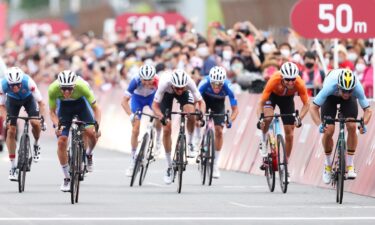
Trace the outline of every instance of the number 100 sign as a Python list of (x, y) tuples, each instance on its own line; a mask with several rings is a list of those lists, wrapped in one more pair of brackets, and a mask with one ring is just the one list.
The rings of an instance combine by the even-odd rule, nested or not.
[(295, 4), (290, 15), (292, 26), (298, 33), (306, 38), (375, 38), (375, 0), (301, 0)]

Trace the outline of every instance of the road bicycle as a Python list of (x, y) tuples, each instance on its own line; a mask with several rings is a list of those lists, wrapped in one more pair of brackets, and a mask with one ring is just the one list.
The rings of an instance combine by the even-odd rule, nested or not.
[(273, 118), (273, 119), (270, 125), (266, 143), (268, 147), (268, 155), (265, 157), (263, 157), (263, 163), (260, 169), (264, 169), (267, 182), (270, 192), (273, 192), (275, 188), (275, 172), (279, 172), (280, 187), (283, 193), (287, 193), (288, 181), (288, 164), (285, 145), (285, 140), (282, 131), (281, 132), (280, 119), (282, 117), (293, 116), (300, 123), (299, 113), (297, 109), (294, 113), (288, 114), (281, 114), (275, 113), (271, 116), (265, 116), (262, 112), (259, 122), (263, 122), (264, 118)]
[(137, 177), (138, 173), (140, 173), (139, 181), (139, 185), (140, 187), (143, 183), (147, 173), (148, 169), (150, 163), (155, 161), (155, 158), (153, 154), (153, 150), (155, 141), (155, 132), (154, 120), (159, 118), (152, 115), (144, 113), (140, 111), (136, 111), (135, 115), (144, 115), (148, 117), (149, 117), (149, 122), (145, 133), (143, 136), (141, 146), (135, 161), (135, 165), (133, 171), (132, 177), (131, 179), (130, 186), (134, 186), (133, 185)]

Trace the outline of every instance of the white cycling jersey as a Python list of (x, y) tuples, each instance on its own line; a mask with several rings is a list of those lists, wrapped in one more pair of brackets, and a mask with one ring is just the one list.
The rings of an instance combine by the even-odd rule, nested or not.
[[(159, 82), (158, 88), (155, 95), (154, 100), (155, 102), (160, 103), (162, 100), (165, 93), (167, 93), (174, 94), (173, 85), (171, 81), (172, 74), (170, 73), (165, 73), (161, 75)], [(198, 101), (202, 100), (202, 97), (196, 85), (193, 80), (189, 77), (188, 78), (188, 82), (186, 87), (192, 94), (194, 98), (195, 102)]]

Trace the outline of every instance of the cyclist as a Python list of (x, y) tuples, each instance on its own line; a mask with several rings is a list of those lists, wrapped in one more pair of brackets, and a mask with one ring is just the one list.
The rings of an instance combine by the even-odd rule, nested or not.
[[(58, 140), (58, 156), (64, 175), (64, 181), (60, 189), (64, 192), (70, 192), (70, 180), (68, 158), (67, 150), (69, 130), (73, 116), (77, 115), (81, 121), (92, 122), (96, 121), (99, 125), (101, 117), (101, 110), (100, 110), (93, 92), (88, 83), (71, 71), (66, 70), (59, 73), (57, 80), (50, 85), (48, 90), (49, 98), (50, 115)], [(97, 141), (97, 139), (100, 135), (100, 132), (96, 133), (93, 126), (89, 126), (85, 129), (84, 136), (84, 141), (86, 149), (87, 163), (87, 172), (93, 172), (93, 158), (92, 153)]]
[[(222, 67), (216, 66), (210, 69), (209, 76), (206, 76), (200, 83), (198, 88), (206, 104), (206, 109), (211, 109), (212, 113), (223, 114), (225, 113), (225, 97), (228, 96), (229, 98), (232, 110), (232, 113), (230, 117), (230, 123), (235, 120), (238, 114), (237, 100), (234, 95), (233, 91), (231, 87), (231, 82), (226, 79), (226, 70)], [(220, 172), (217, 163), (219, 159), (220, 153), (223, 143), (223, 129), (225, 116), (220, 117), (213, 117), (215, 128), (215, 154), (213, 174), (213, 178), (220, 178)], [(196, 131), (199, 138), (200, 136), (200, 128), (196, 126)], [(227, 124), (228, 129), (232, 124)]]
[[(29, 117), (30, 116), (37, 117), (40, 115), (45, 115), (45, 106), (42, 100), (42, 96), (34, 81), (30, 76), (26, 74), (18, 67), (10, 67), (5, 72), (5, 79), (1, 80), (0, 91), (0, 111), (4, 121), (7, 113), (10, 116), (18, 116), (23, 105)], [(16, 141), (16, 131), (17, 119), (12, 118), (9, 125), (8, 123), (6, 144), (8, 149), (10, 162), (11, 162), (11, 168), (9, 174), (9, 179), (12, 181), (18, 181), (18, 172), (16, 168), (17, 166), (15, 161)], [(41, 123), (37, 120), (30, 120), (32, 128), (32, 132), (34, 139), (34, 160), (36, 163), (39, 159), (40, 148), (39, 143), (40, 133), (42, 128)], [(42, 124), (43, 128), (44, 124)]]
[[(129, 167), (126, 172), (126, 176), (132, 176), (133, 171), (135, 163), (135, 156), (138, 143), (138, 138), (140, 126), (140, 116), (135, 116), (134, 112), (142, 111), (145, 106), (149, 106), (151, 108), (155, 93), (157, 89), (158, 83), (158, 77), (156, 73), (155, 67), (148, 65), (143, 65), (139, 71), (139, 75), (133, 77), (124, 95), (122, 102), (122, 106), (125, 111), (130, 117), (131, 122), (133, 127), (132, 129), (131, 142), (131, 154), (132, 158), (131, 163)], [(160, 136), (161, 132), (161, 123), (158, 121), (156, 121), (156, 152), (159, 152), (161, 145), (161, 140)], [(131, 101), (129, 106), (129, 100)]]
[[(195, 112), (195, 108), (194, 104), (196, 104), (201, 112), (205, 112), (205, 103), (194, 82), (184, 70), (176, 70), (172, 72), (164, 74), (165, 77), (160, 80), (159, 86), (153, 101), (152, 107), (156, 116), (165, 121), (164, 115), (167, 109), (172, 110), (173, 100), (175, 99), (178, 101), (183, 112), (191, 113)], [(172, 167), (171, 150), (172, 141), (171, 140), (171, 123), (167, 122), (163, 128), (163, 144), (165, 149), (167, 165), (167, 169), (164, 178), (164, 182), (168, 184), (172, 183), (173, 175)], [(194, 157), (195, 154), (192, 142), (195, 120), (195, 116), (189, 116), (187, 122), (189, 154), (189, 157)]]
[[(372, 114), (369, 103), (364, 93), (364, 90), (357, 77), (352, 72), (350, 69), (335, 69), (328, 73), (323, 84), (323, 89), (318, 94), (314, 100), (311, 109), (311, 115), (314, 123), (320, 127), (320, 130), (324, 132), (322, 139), (322, 142), (326, 156), (322, 178), (324, 183), (329, 184), (331, 180), (331, 174), (332, 170), (331, 165), (331, 154), (333, 147), (333, 136), (335, 128), (334, 124), (328, 124), (324, 129), (322, 123), (323, 119), (327, 116), (331, 117), (333, 120), (336, 116), (337, 110), (337, 105), (340, 104), (341, 112), (345, 118), (356, 119), (358, 114), (357, 99), (364, 112), (363, 117), (365, 126), (368, 123)], [(347, 123), (346, 126), (348, 132), (347, 143), (347, 179), (355, 179), (357, 175), (354, 169), (354, 165), (353, 160), (358, 141), (358, 138), (356, 132), (356, 123)], [(360, 134), (366, 133), (366, 129), (360, 128)], [(319, 114), (319, 109), (321, 106), (321, 111)]]
[[(275, 106), (278, 105), (281, 114), (290, 114), (295, 112), (294, 95), (298, 93), (303, 103), (300, 115), (300, 118), (296, 119), (292, 116), (282, 117), (282, 120), (284, 127), (287, 159), (290, 156), (293, 145), (293, 140), (294, 128), (302, 126), (301, 121), (305, 116), (309, 109), (309, 100), (306, 87), (304, 81), (299, 75), (299, 71), (297, 65), (291, 62), (285, 62), (281, 67), (281, 69), (272, 75), (270, 79), (267, 83), (263, 92), (258, 106), (257, 113), (259, 118), (261, 113), (264, 113), (264, 116), (270, 116), (274, 115)], [(267, 157), (267, 134), (272, 118), (265, 118), (262, 123), (258, 121), (257, 127), (262, 130), (262, 140), (260, 146), (260, 153), (263, 157)], [(262, 165), (260, 169), (265, 169)]]

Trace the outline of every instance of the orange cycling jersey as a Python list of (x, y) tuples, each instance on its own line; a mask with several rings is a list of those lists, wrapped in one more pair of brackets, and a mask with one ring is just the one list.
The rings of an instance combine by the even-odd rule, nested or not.
[(295, 83), (295, 85), (293, 89), (287, 89), (282, 83), (282, 77), (281, 72), (277, 71), (279, 72), (274, 73), (268, 81), (262, 94), (261, 101), (264, 103), (268, 100), (271, 94), (272, 93), (273, 93), (279, 96), (290, 96), (294, 95), (297, 91), (303, 103), (306, 104), (308, 101), (308, 97), (307, 90), (305, 84), (303, 80), (300, 76), (297, 76)]

